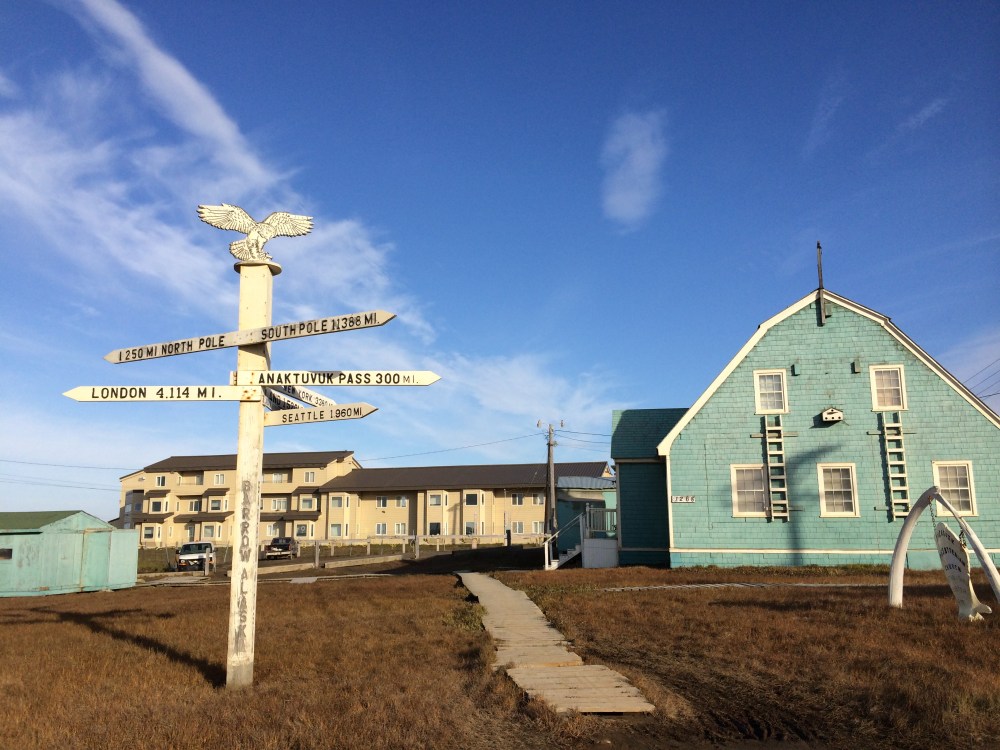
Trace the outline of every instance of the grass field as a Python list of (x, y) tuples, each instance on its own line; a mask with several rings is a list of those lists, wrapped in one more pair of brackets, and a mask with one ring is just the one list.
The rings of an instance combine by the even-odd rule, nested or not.
[[(254, 688), (235, 692), (224, 689), (229, 585), (149, 587), (114, 592), (0, 600), (0, 685), (4, 699), (0, 747), (39, 748), (522, 748), (607, 746), (649, 748), (710, 746), (844, 748), (1000, 747), (1000, 630), (993, 619), (975, 626), (957, 622), (955, 605), (941, 573), (908, 574), (903, 611), (888, 608), (885, 570), (668, 570), (629, 568), (602, 571), (502, 572), (496, 577), (529, 593), (588, 663), (604, 663), (624, 673), (658, 708), (651, 717), (556, 717), (538, 702), (526, 700), (507, 678), (491, 669), (492, 644), (480, 626), (481, 611), (447, 571), (470, 561), (446, 556), (381, 568), (396, 574), (374, 578), (335, 577), (301, 585), (262, 579), (259, 590)], [(800, 587), (648, 588), (631, 591), (607, 591), (620, 586), (657, 586), (724, 581), (798, 583), (879, 583), (877, 588)], [(981, 599), (995, 603), (987, 587), (979, 585)]]

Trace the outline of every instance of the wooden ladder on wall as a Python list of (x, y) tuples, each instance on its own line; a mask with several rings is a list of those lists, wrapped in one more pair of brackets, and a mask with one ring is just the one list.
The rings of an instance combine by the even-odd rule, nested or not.
[(768, 518), (789, 520), (789, 507), (787, 472), (784, 444), (785, 438), (780, 415), (766, 415), (762, 417), (763, 427), (763, 435), (769, 496), (768, 509)]
[(893, 519), (907, 516), (911, 508), (911, 501), (908, 483), (903, 425), (900, 412), (881, 412), (882, 437), (885, 456), (890, 507)]

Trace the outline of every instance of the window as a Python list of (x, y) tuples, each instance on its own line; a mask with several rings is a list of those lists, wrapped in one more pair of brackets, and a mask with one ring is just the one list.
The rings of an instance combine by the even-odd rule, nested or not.
[(338, 524), (330, 524), (330, 537), (342, 537), (342, 528), (341, 524), (337, 523)]
[(904, 371), (902, 366), (875, 365), (870, 367), (870, 374), (872, 394), (873, 410), (877, 411), (896, 410), (903, 410), (907, 408), (906, 401)]
[(127, 503), (124, 507), (124, 511), (127, 515), (127, 513), (131, 513), (132, 509), (132, 505)]
[(199, 498), (199, 500), (195, 500), (189, 501), (189, 512), (201, 512), (202, 506), (202, 502)]
[(269, 476), (271, 483), (284, 483), (290, 481), (290, 474), (288, 470), (274, 470)]
[(272, 498), (271, 504), (272, 506), (272, 511), (287, 511), (289, 508), (289, 499), (286, 497), (282, 498)]
[(387, 508), (387, 496), (376, 496), (376, 508)]
[(396, 503), (397, 507), (402, 508), (407, 507), (407, 496), (398, 496), (396, 499)]
[(429, 535), (441, 535), (441, 522), (432, 522), (428, 524), (429, 531)]
[(731, 465), (731, 480), (733, 511), (733, 517), (766, 517), (768, 498), (768, 493), (765, 478), (765, 470), (762, 464), (753, 465)]
[(156, 487), (166, 487), (166, 477), (163, 475), (158, 475), (155, 479), (155, 483)]
[(524, 495), (520, 493), (514, 493), (511, 497), (511, 506), (523, 506), (524, 502)]
[(154, 539), (154, 528), (148, 525), (143, 527), (143, 539)]
[(315, 471), (305, 471), (305, 483), (314, 483), (316, 480), (316, 475)]
[(151, 506), (151, 512), (157, 512), (155, 513), (161, 512), (162, 505), (162, 501), (151, 501), (150, 508)]
[[(965, 461), (932, 461), (934, 481), (941, 494), (955, 509), (961, 515), (977, 515), (971, 462)], [(945, 512), (942, 507), (939, 512)]]
[(478, 505), (479, 498), (477, 493), (467, 493), (465, 496), (465, 505), (470, 506)]
[(442, 506), (442, 498), (441, 494), (430, 494), (428, 497), (428, 502), (429, 506)]
[(524, 534), (524, 525), (523, 521), (515, 521), (511, 523), (511, 530), (512, 534)]
[(222, 511), (222, 498), (214, 498), (209, 501), (209, 509), (212, 511)]
[(215, 538), (216, 532), (216, 528), (214, 524), (203, 524), (202, 537), (205, 539), (211, 539)]
[(330, 496), (330, 508), (343, 508), (343, 496)]
[(860, 514), (855, 491), (855, 469), (854, 464), (817, 464), (820, 491), (821, 517), (856, 517)]
[(295, 532), (295, 536), (301, 538), (305, 538), (307, 535), (307, 524), (296, 524)]
[(406, 535), (407, 531), (407, 524), (404, 522), (396, 522), (394, 528), (394, 532), (396, 536)]
[(544, 496), (540, 493), (533, 493), (533, 505), (544, 505)]
[(300, 510), (306, 510), (310, 511), (314, 510), (314, 500), (313, 496), (309, 495), (310, 496), (300, 496)]
[(785, 394), (785, 369), (776, 370), (754, 370), (755, 404), (757, 414), (779, 414), (788, 412)]
[(386, 535), (387, 531), (387, 523), (375, 523), (375, 534), (378, 536), (382, 536)]
[(266, 536), (273, 538), (274, 537), (283, 535), (283, 531), (282, 524), (269, 524), (266, 529)]
[(532, 533), (537, 534), (542, 534), (544, 531), (544, 521), (532, 521)]
[(225, 475), (222, 473), (216, 473), (214, 476), (213, 483), (217, 486), (225, 484)]
[(465, 521), (465, 535), (476, 535), (475, 521)]
[(11, 560), (13, 556), (13, 548), (0, 548), (0, 560)]

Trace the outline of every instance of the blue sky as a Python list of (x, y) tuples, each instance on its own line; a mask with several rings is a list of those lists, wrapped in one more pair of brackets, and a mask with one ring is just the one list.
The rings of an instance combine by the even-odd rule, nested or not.
[(86, 404), (60, 396), (77, 385), (222, 384), (236, 364), (233, 349), (116, 366), (101, 359), (112, 349), (235, 330), (238, 277), (226, 246), (239, 236), (208, 227), (195, 214), (198, 203), (238, 203), (259, 220), (275, 209), (316, 217), (311, 236), (273, 239), (267, 249), (285, 269), (274, 281), (275, 323), (374, 309), (399, 316), (383, 328), (277, 343), (271, 352), (274, 369), (432, 369), (443, 379), (429, 388), (325, 390), (340, 402), (369, 401), (381, 410), (359, 421), (268, 428), (267, 451), (352, 449), (366, 467), (544, 461), (546, 444), (535, 422), (565, 422), (556, 460), (607, 459), (612, 408), (689, 406), (763, 321), (816, 287), (815, 243), (823, 241), (825, 286), (883, 313), (980, 395), (1000, 392), (1000, 85), (1000, 7), (995, 3), (607, 2), (52, 2), (9, 1), (0, 5), (0, 241), (5, 262), (0, 327), (0, 509), (82, 508), (107, 519), (116, 515), (119, 476), (169, 455), (235, 452), (235, 404)]

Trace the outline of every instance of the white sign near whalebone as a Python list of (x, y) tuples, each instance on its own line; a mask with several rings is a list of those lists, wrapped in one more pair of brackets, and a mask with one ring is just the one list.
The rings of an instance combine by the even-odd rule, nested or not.
[(265, 343), (280, 340), (369, 328), (382, 326), (394, 318), (396, 314), (380, 310), (374, 310), (274, 325), (145, 345), (123, 348), (108, 353), (104, 359), (114, 364), (138, 361), (203, 351)]
[(231, 385), (295, 386), (426, 386), (438, 381), (441, 377), (432, 371), (385, 371), (381, 370), (365, 371), (293, 371), (268, 370), (264, 371), (237, 371), (230, 374)]
[(327, 406), (337, 406), (337, 402), (321, 394), (301, 386), (289, 385), (267, 387), (264, 392), (279, 392), (312, 406), (324, 407)]
[(322, 407), (293, 409), (270, 412), (264, 414), (264, 426), (274, 426), (355, 419), (363, 418), (378, 410), (375, 406), (362, 402), (357, 403), (341, 404), (330, 407)]
[(262, 397), (261, 388), (250, 386), (198, 386), (194, 385), (146, 386), (79, 386), (63, 393), (63, 395), (80, 402), (182, 401), (260, 401)]

